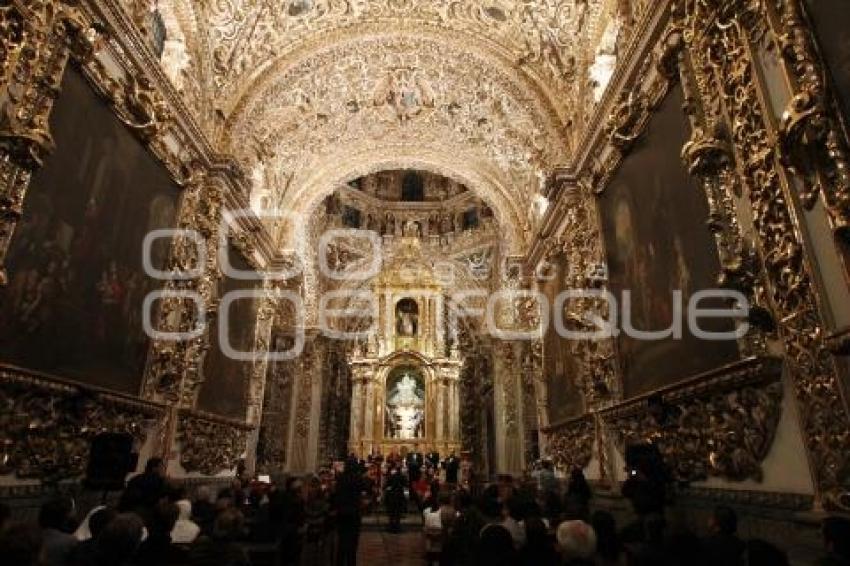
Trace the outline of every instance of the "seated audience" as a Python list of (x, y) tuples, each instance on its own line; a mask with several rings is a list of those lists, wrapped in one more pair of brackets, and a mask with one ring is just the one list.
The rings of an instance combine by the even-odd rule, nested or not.
[(541, 492), (548, 495), (550, 494), (558, 496), (561, 490), (559, 481), (555, 474), (553, 462), (550, 460), (542, 460), (541, 469), (539, 473), (539, 485)]
[(329, 560), (328, 528), (328, 519), (330, 511), (330, 504), (326, 495), (323, 491), (321, 481), (318, 477), (313, 477), (308, 484), (307, 499), (305, 507), (305, 543), (302, 555), (302, 564), (309, 565), (323, 565)]
[(524, 518), (522, 511), (523, 507), (520, 498), (516, 496), (512, 496), (503, 507), (501, 526), (505, 528), (510, 534), (514, 543), (514, 547), (517, 551), (524, 546), (526, 539), (525, 527), (522, 521)]
[[(665, 544), (665, 537), (666, 521), (663, 515), (659, 513), (651, 513), (639, 518), (638, 522), (632, 525), (628, 541), (625, 545), (630, 565), (635, 566), (664, 566), (668, 564), (667, 551)], [(640, 533), (635, 532), (635, 528), (640, 528)]]
[(106, 525), (96, 540), (96, 551), (97, 557), (96, 566), (135, 566), (133, 560), (142, 541), (144, 530), (144, 525), (142, 521), (137, 515), (130, 513), (126, 513), (118, 515)]
[(174, 544), (190, 544), (199, 536), (201, 529), (199, 525), (192, 520), (192, 503), (187, 499), (182, 499), (175, 502), (179, 512), (178, 518), (171, 532), (171, 539)]
[(7, 520), (0, 532), (0, 560), (4, 564), (19, 566), (41, 566), (45, 565), (42, 552), (42, 544), (43, 540), (42, 531), (33, 525), (21, 523), (12, 523)]
[(608, 512), (599, 510), (593, 513), (591, 517), (591, 523), (597, 538), (597, 549), (596, 553), (597, 563), (600, 566), (615, 566), (620, 564), (623, 557), (623, 549), (622, 544), (617, 533), (615, 517)]
[(120, 512), (138, 512), (145, 520), (147, 514), (152, 513), (158, 502), (168, 494), (166, 478), (165, 464), (161, 458), (150, 458), (146, 463), (144, 472), (135, 476), (128, 482), (119, 505)]
[(199, 537), (191, 547), (189, 555), (189, 563), (193, 566), (249, 566), (250, 562), (244, 549), (237, 541), (243, 536), (244, 518), (241, 512), (235, 509), (225, 509), (215, 519), (212, 535)]
[(104, 505), (99, 505), (92, 508), (85, 517), (74, 532), (73, 535), (79, 541), (85, 541), (91, 539), (93, 535), (91, 534), (90, 523), (91, 517), (107, 507)]
[(757, 539), (751, 539), (746, 543), (742, 562), (748, 566), (788, 566), (789, 562), (786, 554), (774, 545), (763, 540)]
[(187, 559), (186, 550), (172, 543), (171, 533), (179, 517), (179, 510), (176, 504), (162, 500), (157, 506), (148, 527), (148, 537), (142, 542), (138, 550), (135, 561), (136, 566), (180, 566), (186, 563)]
[(509, 531), (499, 524), (489, 524), (481, 531), (476, 560), (471, 563), (492, 566), (511, 566), (515, 564), (517, 555), (514, 545), (514, 541)]
[(569, 519), (585, 521), (589, 519), (589, 504), (592, 497), (592, 490), (584, 475), (583, 470), (577, 468), (572, 471), (568, 485), (564, 504), (565, 512)]
[(478, 507), (474, 504), (473, 499), (468, 492), (461, 490), (456, 494), (455, 503), (457, 514), (451, 534), (447, 543), (449, 547), (449, 554), (456, 564), (474, 564), (475, 552), (480, 540), (480, 534), (486, 523), (484, 518)]
[[(81, 542), (75, 546), (70, 555), (67, 562), (69, 566), (94, 566), (97, 562), (97, 540), (108, 524), (114, 520), (117, 514), (113, 509), (105, 506), (96, 506), (86, 519), (84, 532), (78, 529), (75, 535)], [(80, 539), (81, 536), (85, 536), (85, 539)]]
[(209, 487), (201, 485), (197, 488), (192, 506), (192, 519), (200, 528), (200, 534), (211, 535), (216, 513), (215, 505), (212, 501), (212, 493)]
[(561, 562), (553, 540), (544, 521), (540, 518), (536, 517), (532, 517), (524, 520), (526, 539), (526, 543), (520, 552), (519, 557), (519, 563), (524, 566), (556, 566)]
[(448, 493), (440, 493), (439, 498), (439, 507), (435, 510), (426, 509), (423, 513), (426, 553), (426, 560), (427, 564), (439, 563), (444, 559), (443, 554), (444, 550), (449, 550), (447, 543), (451, 536), (456, 516), (456, 510), (452, 504), (451, 497)]
[(703, 542), (694, 532), (686, 528), (680, 527), (673, 530), (667, 541), (666, 546), (670, 564), (677, 566), (710, 566), (703, 550)]
[(44, 566), (64, 566), (72, 550), (79, 541), (71, 534), (74, 530), (73, 519), (74, 506), (71, 499), (66, 497), (57, 497), (44, 503), (41, 508), (38, 520), (43, 536), (43, 556)]

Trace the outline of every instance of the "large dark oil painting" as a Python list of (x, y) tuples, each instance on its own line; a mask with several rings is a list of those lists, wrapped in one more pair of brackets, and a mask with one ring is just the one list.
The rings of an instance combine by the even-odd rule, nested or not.
[[(204, 380), (198, 399), (198, 407), (204, 411), (231, 418), (245, 419), (247, 395), (252, 364), (247, 361), (241, 361), (230, 358), (223, 350), (217, 319), (210, 326), (210, 349), (203, 364)], [(242, 298), (231, 303), (229, 308), (227, 329), (230, 346), (238, 352), (250, 352), (254, 346), (258, 301), (251, 298)], [(233, 292), (256, 290), (261, 287), (261, 280), (244, 280), (225, 277), (222, 286), (223, 295)], [(240, 253), (231, 245), (228, 250), (229, 261), (233, 269), (249, 272), (251, 268)]]
[[(846, 0), (806, 0), (805, 5), (816, 35), (821, 53), (824, 59), (831, 79), (830, 84), (833, 88), (838, 99), (839, 108), (843, 112), (844, 124), (850, 129), (850, 25), (850, 3)], [(850, 244), (843, 240), (839, 245), (843, 258), (846, 279), (850, 280)]]
[[(694, 375), (735, 361), (739, 355), (735, 340), (707, 341), (699, 339), (688, 332), (687, 315), (688, 299), (697, 291), (715, 288), (720, 267), (714, 240), (707, 228), (708, 206), (704, 193), (689, 176), (680, 158), (681, 149), (688, 139), (689, 129), (682, 108), (684, 98), (678, 86), (667, 97), (652, 118), (647, 132), (625, 160), (600, 198), (603, 231), (606, 246), (611, 289), (622, 305), (623, 292), (631, 291), (632, 301), (631, 310), (632, 326), (639, 330), (662, 330), (670, 327), (673, 316), (672, 291), (681, 289), (683, 296), (684, 333), (681, 339), (639, 340), (621, 333), (617, 341), (624, 377), (624, 393), (628, 397), (651, 391)], [(733, 331), (733, 322), (724, 319), (702, 321), (701, 329), (717, 332)], [(720, 304), (702, 301), (700, 308), (721, 308)]]
[(850, 19), (850, 4), (845, 0), (805, 0), (807, 11), (817, 34), (819, 45), (828, 67), (844, 113), (845, 119), (850, 120), (850, 27), (848, 23)]
[[(554, 324), (548, 325), (544, 339), (544, 374), (547, 386), (548, 401), (548, 418), (551, 425), (560, 423), (580, 415), (583, 411), (583, 397), (575, 382), (578, 371), (576, 361), (569, 348), (569, 342), (558, 334)], [(541, 289), (548, 301), (550, 306), (554, 306), (558, 294), (565, 289), (564, 279), (566, 272), (564, 259), (562, 256), (550, 262), (544, 275), (546, 280)]]
[[(148, 345), (142, 324), (143, 299), (149, 291), (162, 287), (160, 282), (145, 276), (142, 260), (143, 239), (150, 230), (174, 227), (180, 192), (162, 164), (127, 130), (75, 69), (68, 69), (49, 123), (57, 148), (34, 177), (24, 204), (24, 213), (10, 246), (8, 261), (9, 285), (0, 291), (0, 361), (6, 363), (128, 393), (139, 392)], [(163, 267), (170, 243), (162, 239), (153, 247), (153, 266)]]

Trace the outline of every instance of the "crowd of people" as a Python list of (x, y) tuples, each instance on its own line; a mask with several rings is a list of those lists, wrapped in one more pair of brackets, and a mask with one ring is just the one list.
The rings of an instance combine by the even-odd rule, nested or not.
[[(710, 536), (702, 538), (668, 521), (656, 493), (638, 480), (626, 485), (623, 493), (633, 504), (635, 521), (619, 526), (612, 514), (593, 505), (593, 491), (580, 470), (574, 471), (563, 489), (550, 464), (545, 464), (534, 482), (518, 482), (507, 475), (488, 485), (460, 481), (453, 456), (441, 461), (419, 456), (363, 462), (351, 457), (343, 465), (306, 478), (286, 478), (279, 484), (238, 479), (213, 495), (207, 486), (198, 487), (192, 497), (166, 477), (162, 460), (150, 459), (144, 472), (131, 479), (116, 505), (98, 505), (78, 522), (73, 499), (58, 496), (42, 504), (37, 525), (11, 521), (8, 508), (0, 508), (0, 562), (21, 566), (231, 566), (356, 564), (364, 514), (386, 512), (390, 532), (401, 532), (402, 518), (420, 516), (424, 543), (424, 562), (430, 565), (551, 566), (702, 566), (781, 566), (789, 561), (782, 551), (766, 541), (738, 537), (736, 513), (729, 507), (717, 507), (710, 517)], [(850, 566), (850, 520), (834, 517), (823, 521), (824, 555), (818, 566)]]

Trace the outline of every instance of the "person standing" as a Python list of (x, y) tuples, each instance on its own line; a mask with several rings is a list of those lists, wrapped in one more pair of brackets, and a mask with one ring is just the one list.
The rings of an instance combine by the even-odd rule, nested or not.
[(449, 494), (445, 493), (439, 496), (439, 500), (437, 509), (426, 509), (423, 513), (423, 525), (425, 537), (426, 555), (426, 561), (428, 565), (447, 563), (453, 563), (452, 557), (448, 555), (452, 550), (449, 542), (453, 533), (453, 528), (457, 515)]
[(350, 459), (345, 464), (344, 470), (337, 479), (336, 489), (333, 496), (333, 510), (336, 516), (336, 522), (338, 541), (338, 545), (336, 562), (337, 566), (356, 566), (362, 519), (361, 510), (362, 493), (364, 488), (357, 461)]
[(406, 486), (406, 482), (403, 475), (397, 467), (393, 467), (390, 471), (389, 475), (386, 481), (385, 494), (385, 498), (389, 521), (388, 531), (392, 533), (401, 533), (401, 519), (405, 507), (407, 503), (404, 490)]
[(460, 462), (453, 450), (444, 462), (444, 466), (446, 474), (446, 481), (448, 484), (455, 485), (458, 483), (458, 475), (460, 467)]

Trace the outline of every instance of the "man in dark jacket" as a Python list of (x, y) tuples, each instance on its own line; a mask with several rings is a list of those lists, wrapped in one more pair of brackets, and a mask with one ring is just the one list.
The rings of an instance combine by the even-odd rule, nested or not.
[(344, 470), (337, 479), (336, 486), (332, 501), (332, 508), (335, 513), (338, 538), (337, 566), (355, 566), (357, 562), (357, 552), (361, 527), (361, 509), (364, 487), (364, 483), (359, 472), (359, 466), (355, 459), (346, 462)]
[(389, 521), (388, 531), (393, 533), (397, 533), (401, 532), (401, 518), (407, 503), (404, 490), (406, 485), (405, 478), (398, 468), (395, 467), (390, 470), (386, 483), (385, 492), (385, 499)]

